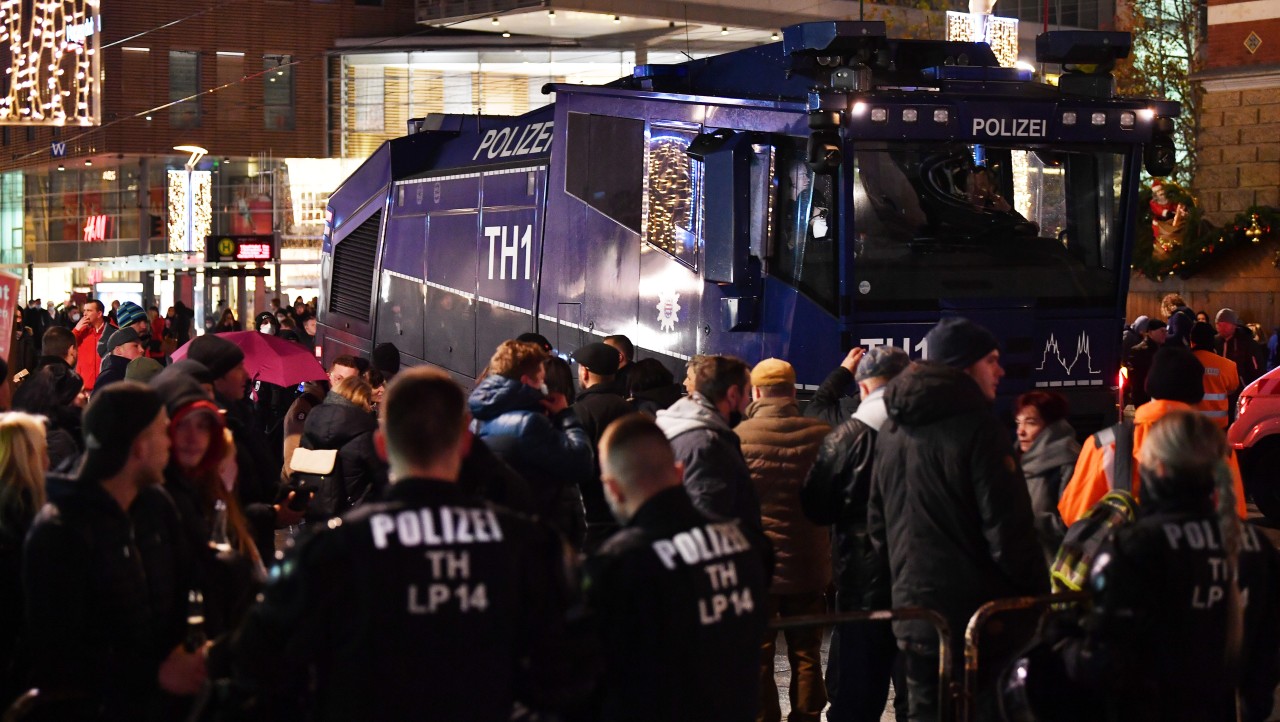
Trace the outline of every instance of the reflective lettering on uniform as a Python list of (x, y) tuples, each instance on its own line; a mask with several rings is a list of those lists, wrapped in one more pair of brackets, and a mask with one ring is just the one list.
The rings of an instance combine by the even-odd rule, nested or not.
[(400, 547), (437, 546), (444, 544), (466, 544), (499, 542), (503, 540), (503, 534), (494, 510), (457, 507), (441, 507), (436, 509), (428, 508), (401, 511), (394, 516), (385, 513), (375, 514), (370, 517), (370, 526), (375, 548), (384, 549), (391, 545), (392, 538)]
[(442, 536), (445, 543), (449, 544), (454, 542), (453, 514), (449, 507), (441, 507), (439, 510), (441, 520), (442, 532)]
[(395, 530), (396, 524), (388, 514), (375, 514), (370, 519), (371, 528), (373, 535), (375, 549), (385, 549), (387, 545), (387, 536)]
[(1255, 529), (1250, 526), (1245, 526), (1241, 538), (1241, 547), (1243, 551), (1257, 552), (1261, 550)]
[(1223, 587), (1216, 585), (1210, 585), (1207, 590), (1198, 585), (1193, 590), (1193, 596), (1191, 605), (1193, 609), (1200, 609), (1207, 610), (1212, 608), (1215, 604), (1223, 599), (1225, 595)]
[(655, 552), (668, 570), (673, 570), (676, 568), (675, 559), (677, 552), (675, 545), (670, 540), (656, 540), (652, 545)]
[(1205, 541), (1202, 529), (1197, 524), (1188, 524), (1183, 526), (1183, 532), (1187, 543), (1190, 548), (1194, 550), (1202, 550), (1205, 546)]
[(727, 593), (714, 594), (708, 599), (699, 599), (699, 611), (700, 623), (704, 626), (715, 624), (720, 622), (726, 612), (731, 609), (735, 617), (750, 613), (754, 610), (754, 602), (750, 588), (740, 588)]
[(714, 590), (718, 591), (728, 588), (737, 586), (738, 582), (735, 563), (732, 561), (724, 563), (710, 564), (704, 568)]
[(435, 579), (466, 580), (470, 578), (470, 552), (464, 551), (437, 550), (426, 552), (426, 557), (432, 565), (432, 574)]
[(404, 546), (416, 546), (421, 544), (422, 538), (422, 532), (419, 517), (415, 511), (408, 510), (400, 513), (397, 517), (397, 530), (400, 543)]

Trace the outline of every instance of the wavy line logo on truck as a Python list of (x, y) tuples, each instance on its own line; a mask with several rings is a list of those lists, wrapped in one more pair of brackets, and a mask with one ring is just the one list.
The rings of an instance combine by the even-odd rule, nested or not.
[(1093, 361), (1090, 350), (1090, 340), (1086, 332), (1081, 332), (1077, 339), (1075, 354), (1069, 364), (1062, 354), (1058, 341), (1052, 332), (1046, 342), (1041, 363), (1036, 371), (1044, 371), (1051, 358), (1056, 360), (1069, 376), (1082, 357), (1086, 359), (1086, 369), (1089, 374), (1101, 374), (1101, 370), (1095, 370), (1092, 366)]

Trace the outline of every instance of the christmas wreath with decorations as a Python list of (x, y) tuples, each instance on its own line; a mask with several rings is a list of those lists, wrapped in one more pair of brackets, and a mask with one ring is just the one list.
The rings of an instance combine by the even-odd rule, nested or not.
[[(1144, 276), (1159, 281), (1174, 275), (1186, 279), (1198, 272), (1209, 262), (1247, 246), (1280, 239), (1280, 209), (1255, 205), (1237, 216), (1232, 222), (1222, 227), (1215, 226), (1205, 219), (1194, 195), (1171, 181), (1156, 179), (1152, 187), (1140, 191), (1138, 220), (1132, 259), (1132, 269)], [(1277, 251), (1272, 264), (1280, 269), (1280, 251)]]

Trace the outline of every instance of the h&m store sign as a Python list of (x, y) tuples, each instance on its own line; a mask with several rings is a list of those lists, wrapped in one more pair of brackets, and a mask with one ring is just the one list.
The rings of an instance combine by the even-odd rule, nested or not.
[(222, 235), (210, 236), (206, 243), (206, 262), (268, 262), (276, 259), (276, 240), (273, 234), (263, 234), (259, 235)]

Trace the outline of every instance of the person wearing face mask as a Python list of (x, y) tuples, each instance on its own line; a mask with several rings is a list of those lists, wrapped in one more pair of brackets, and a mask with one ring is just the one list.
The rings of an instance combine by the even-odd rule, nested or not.
[(656, 415), (656, 422), (671, 443), (677, 459), (684, 467), (684, 484), (696, 508), (705, 514), (726, 519), (737, 519), (754, 531), (763, 532), (760, 503), (738, 438), (732, 431), (750, 403), (750, 367), (735, 356), (695, 356), (689, 363), (685, 384), (690, 393)]
[(471, 393), (468, 403), (473, 420), (470, 429), (498, 456), (529, 482), (540, 514), (564, 534), (573, 530), (574, 521), (561, 504), (565, 488), (589, 483), (593, 472), (593, 452), (590, 439), (562, 393), (548, 392), (544, 365), (548, 354), (534, 343), (509, 340), (500, 345), (490, 360), (487, 375)]
[(1063, 490), (1071, 478), (1080, 449), (1074, 429), (1067, 420), (1068, 410), (1067, 400), (1059, 393), (1036, 390), (1019, 395), (1014, 404), (1015, 413), (1017, 457), (1027, 483), (1037, 530), (1048, 561), (1052, 561), (1061, 543), (1066, 530), (1058, 513), (1057, 507)]

